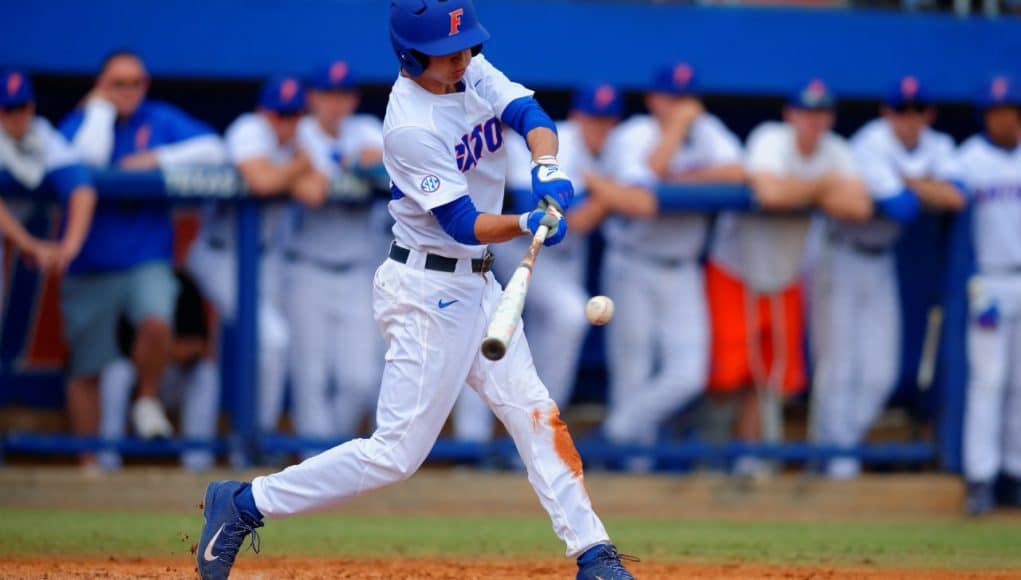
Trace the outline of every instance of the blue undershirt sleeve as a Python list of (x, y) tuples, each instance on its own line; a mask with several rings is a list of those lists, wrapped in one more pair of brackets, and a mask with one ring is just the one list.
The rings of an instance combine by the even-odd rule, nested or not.
[(904, 224), (908, 223), (914, 220), (921, 210), (921, 203), (917, 196), (909, 189), (905, 189), (898, 194), (892, 197), (876, 201), (876, 206), (884, 216), (897, 223)]
[(481, 245), (475, 234), (475, 223), (480, 213), (468, 195), (464, 195), (448, 203), (436, 207), (431, 211), (443, 229), (447, 233), (458, 242), (467, 245)]
[(91, 185), (90, 175), (83, 165), (75, 164), (62, 166), (51, 171), (45, 176), (45, 181), (57, 191), (59, 199), (63, 202), (67, 202), (72, 194), (78, 187)]
[(528, 132), (537, 127), (545, 127), (557, 133), (556, 125), (535, 99), (529, 96), (516, 99), (509, 103), (501, 116), (501, 121), (512, 128), (520, 135), (527, 136)]

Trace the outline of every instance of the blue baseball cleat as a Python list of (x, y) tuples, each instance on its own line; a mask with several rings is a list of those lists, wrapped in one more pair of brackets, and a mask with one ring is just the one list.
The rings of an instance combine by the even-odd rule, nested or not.
[(196, 555), (198, 571), (202, 580), (219, 580), (228, 578), (235, 559), (246, 536), (251, 535), (250, 547), (258, 554), (260, 547), (260, 540), (255, 528), (262, 527), (263, 523), (259, 520), (243, 517), (235, 505), (234, 497), (251, 484), (235, 481), (210, 482), (207, 488), (203, 512), (205, 521)]
[(591, 548), (577, 558), (579, 569), (576, 580), (634, 580), (634, 576), (624, 567), (621, 560), (639, 562), (638, 558), (619, 554), (615, 546), (608, 543)]
[(967, 515), (977, 517), (986, 515), (992, 512), (996, 507), (996, 503), (993, 483), (989, 482), (972, 482), (967, 484), (967, 489), (965, 501), (965, 511)]

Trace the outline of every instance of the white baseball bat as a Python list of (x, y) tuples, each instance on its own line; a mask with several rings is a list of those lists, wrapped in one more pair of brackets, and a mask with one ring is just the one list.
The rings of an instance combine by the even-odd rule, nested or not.
[[(535, 262), (539, 252), (549, 233), (548, 226), (540, 226), (536, 230), (528, 250), (505, 287), (498, 304), (490, 320), (485, 337), (481, 344), (481, 352), (487, 359), (495, 361), (502, 359), (520, 320), (528, 290)], [(562, 217), (552, 207), (547, 211), (556, 217)]]

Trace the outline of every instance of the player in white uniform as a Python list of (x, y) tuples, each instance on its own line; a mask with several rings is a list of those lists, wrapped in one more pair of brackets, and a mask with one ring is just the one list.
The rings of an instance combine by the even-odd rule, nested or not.
[[(960, 210), (965, 204), (964, 194), (949, 181), (957, 178), (956, 149), (952, 138), (929, 128), (936, 112), (915, 76), (901, 78), (887, 99), (881, 117), (863, 126), (851, 140), (851, 146), (876, 209), (876, 218), (857, 224), (828, 220), (823, 255), (813, 277), (813, 343), (816, 347), (810, 437), (814, 443), (848, 449), (860, 443), (896, 385), (901, 357), (901, 314), (894, 247), (902, 225), (913, 221), (922, 205), (938, 210)], [(856, 476), (861, 469), (857, 458), (845, 457), (830, 460), (824, 472), (832, 478), (845, 479)]]
[[(298, 150), (296, 140), (297, 126), (305, 107), (305, 91), (296, 79), (283, 77), (269, 81), (263, 88), (257, 112), (242, 114), (228, 129), (225, 136), (230, 159), (238, 169), (251, 194), (260, 197), (288, 193), (297, 199), (313, 204), (317, 201), (315, 186), (316, 175), (306, 154)], [(259, 429), (268, 432), (273, 431), (282, 412), (289, 333), (282, 311), (280, 294), (282, 250), (287, 236), (287, 208), (283, 203), (264, 205), (261, 209), (258, 322), (259, 350)], [(237, 289), (236, 231), (237, 215), (235, 206), (225, 203), (213, 205), (203, 217), (202, 227), (189, 255), (188, 266), (207, 299), (211, 301), (226, 320), (233, 320), (236, 315)]]
[(968, 485), (966, 512), (980, 516), (994, 509), (993, 482), (1001, 472), (1017, 480), (1021, 477), (1021, 227), (1021, 82), (998, 76), (988, 86), (978, 104), (984, 124), (984, 133), (971, 137), (959, 149), (962, 180), (968, 189), (973, 205), (973, 240), (978, 271), (969, 282), (970, 320), (968, 334), (969, 379), (964, 427), (964, 475)]
[[(286, 250), (286, 289), (284, 300), (291, 334), (290, 363), (293, 393), (295, 431), (300, 435), (317, 438), (331, 438), (355, 435), (361, 419), (374, 405), (382, 367), (382, 347), (372, 316), (372, 272), (386, 248), (379, 245), (370, 216), (371, 199), (360, 205), (324, 205), (330, 182), (346, 173), (382, 166), (382, 124), (375, 116), (354, 114), (359, 102), (357, 87), (347, 62), (336, 61), (316, 71), (309, 83), (308, 101), (310, 112), (298, 125), (297, 142), (309, 156), (317, 174), (318, 207), (302, 207)], [(332, 380), (336, 393), (331, 397), (329, 387)]]
[[(810, 216), (727, 213), (718, 222), (706, 278), (713, 323), (713, 351), (710, 379), (712, 426), (722, 432), (710, 434), (712, 439), (733, 436), (742, 441), (778, 440), (783, 436), (779, 410), (782, 396), (795, 394), (805, 387), (802, 347), (803, 326), (800, 279), (806, 239), (811, 220)], [(784, 110), (784, 122), (766, 122), (755, 129), (748, 138), (745, 165), (756, 201), (765, 210), (791, 211), (815, 206), (837, 219), (868, 219), (872, 207), (864, 185), (859, 179), (855, 161), (846, 140), (833, 133), (835, 99), (822, 81), (814, 80), (791, 95)], [(733, 469), (737, 475), (755, 475), (770, 467), (753, 457), (740, 457)]]
[[(559, 146), (558, 160), (566, 173), (571, 176), (575, 192), (575, 201), (567, 215), (571, 236), (562, 243), (546, 251), (536, 265), (525, 308), (525, 320), (536, 370), (558, 407), (565, 408), (570, 399), (583, 343), (589, 327), (584, 311), (589, 296), (584, 284), (588, 254), (588, 233), (598, 226), (607, 213), (601, 203), (587, 197), (588, 183), (598, 179), (597, 173), (603, 173), (601, 155), (609, 133), (617, 123), (622, 112), (622, 94), (612, 86), (604, 84), (581, 88), (574, 94), (568, 119), (557, 123)], [(507, 194), (512, 214), (526, 211), (531, 203), (531, 175), (528, 169), (531, 155), (524, 140), (512, 130), (504, 129), (504, 144), (508, 157)], [(462, 392), (455, 410), (454, 433), (458, 441), (489, 442), (493, 431), (493, 414), (471, 389)], [(508, 280), (527, 249), (530, 241), (526, 238), (520, 238), (492, 248), (496, 258), (494, 269), (502, 280)]]
[[(650, 115), (638, 115), (621, 124), (611, 135), (606, 154), (614, 180), (627, 187), (608, 197), (601, 188), (593, 196), (606, 200), (617, 214), (606, 221), (607, 248), (603, 276), (603, 290), (617, 302), (614, 322), (607, 327), (607, 351), (610, 382), (610, 412), (602, 431), (611, 442), (619, 444), (654, 444), (661, 423), (693, 401), (704, 389), (708, 368), (710, 331), (707, 314), (703, 273), (699, 260), (706, 242), (710, 218), (700, 213), (660, 213), (654, 189), (660, 184), (683, 183), (742, 182), (741, 142), (718, 118), (706, 112), (696, 95), (693, 71), (687, 63), (658, 71), (645, 99)], [(652, 467), (648, 458), (629, 462), (632, 469)]]
[(503, 359), (494, 363), (481, 356), (480, 344), (502, 290), (488, 269), (486, 244), (502, 242), (536, 231), (543, 223), (553, 230), (546, 244), (553, 245), (566, 236), (566, 224), (541, 208), (518, 216), (497, 215), (502, 205), (506, 167), (501, 121), (526, 135), (534, 158), (533, 192), (538, 199), (565, 208), (574, 196), (569, 180), (556, 164), (557, 142), (553, 124), (525, 87), (510, 81), (478, 52), (489, 35), (478, 22), (471, 0), (396, 0), (391, 4), (390, 33), (402, 70), (391, 91), (384, 127), (384, 163), (392, 181), (391, 213), (396, 219), (390, 257), (377, 270), (374, 282), (375, 319), (388, 344), (375, 430), (371, 438), (350, 441), (283, 471), (255, 479), (251, 485), (238, 482), (211, 482), (205, 497), (205, 524), (196, 554), (202, 578), (226, 578), (244, 538), (262, 524), (262, 516), (283, 517), (325, 508), (411, 476), (423, 462), (465, 384), (478, 391), (514, 437), (531, 482), (570, 555), (579, 557), (579, 579), (633, 579), (624, 568), (584, 489), (581, 462), (555, 404), (536, 374), (522, 331), (518, 328)]

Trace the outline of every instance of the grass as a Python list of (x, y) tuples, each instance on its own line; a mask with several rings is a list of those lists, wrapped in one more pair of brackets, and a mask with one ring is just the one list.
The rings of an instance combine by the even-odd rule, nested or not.
[[(888, 567), (982, 569), (1018, 568), (1021, 564), (1021, 520), (835, 523), (686, 521), (615, 518), (606, 523), (618, 546), (650, 561), (743, 562), (843, 565), (874, 565)], [(264, 555), (325, 557), (382, 558), (412, 556), (553, 559), (562, 556), (562, 548), (545, 519), (501, 517), (357, 517), (326, 514), (269, 522), (262, 532)], [(190, 546), (196, 542), (202, 518), (198, 515), (140, 512), (99, 512), (56, 510), (0, 509), (0, 558), (10, 558), (54, 555), (140, 557), (188, 556)]]

